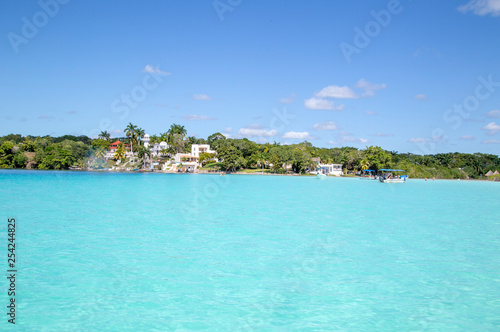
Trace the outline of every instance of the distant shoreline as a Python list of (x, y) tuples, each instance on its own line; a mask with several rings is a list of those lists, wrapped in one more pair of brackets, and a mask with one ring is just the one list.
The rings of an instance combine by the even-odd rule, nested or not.
[[(193, 173), (171, 172), (157, 171), (153, 172), (137, 171), (94, 170), (70, 170), (66, 169), (62, 170), (56, 170), (48, 169), (50, 170), (30, 169), (20, 169), (4, 168), (0, 170), (0, 171), (4, 170), (9, 171), (25, 171), (48, 172), (63, 172), (86, 173), (100, 173), (123, 174), (161, 174), (184, 175), (203, 174), (219, 176), (223, 173), (226, 175), (249, 175), (272, 176), (280, 176), (303, 177), (309, 177), (313, 178), (316, 175), (300, 174), (279, 174), (255, 172), (248, 173), (244, 172), (197, 172)], [(427, 178), (427, 181), (444, 181), (442, 180), (451, 181), (473, 181), (496, 182), (500, 182), (486, 179), (449, 179), (437, 178), (434, 180), (431, 178)], [(360, 177), (356, 176), (328, 176), (328, 178), (349, 178), (356, 179)], [(425, 178), (409, 178), (409, 180), (425, 180)]]

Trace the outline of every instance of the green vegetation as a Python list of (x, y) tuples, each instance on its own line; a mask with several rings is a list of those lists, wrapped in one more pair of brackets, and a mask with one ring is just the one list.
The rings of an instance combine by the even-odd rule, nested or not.
[[(162, 155), (161, 160), (156, 157), (155, 161), (170, 159), (177, 152), (190, 152), (191, 144), (209, 144), (216, 154), (201, 153), (199, 160), (205, 170), (220, 170), (230, 172), (241, 171), (249, 173), (302, 174), (316, 167), (312, 159), (319, 157), (323, 163), (343, 164), (344, 172), (352, 174), (364, 169), (398, 168), (405, 169), (411, 178), (474, 179), (483, 178), (488, 171), (500, 170), (500, 156), (489, 154), (444, 153), (424, 156), (385, 150), (377, 146), (370, 146), (360, 150), (352, 147), (319, 148), (306, 141), (298, 144), (282, 145), (275, 143), (258, 144), (247, 139), (227, 139), (220, 133), (213, 134), (206, 139), (187, 136), (187, 129), (182, 125), (172, 124), (166, 132), (150, 137), (150, 144), (166, 141), (170, 147), (161, 151)], [(59, 169), (67, 169), (72, 166), (80, 167), (84, 169), (96, 169), (109, 167), (112, 163), (105, 160), (105, 155), (115, 138), (111, 138), (109, 133), (103, 131), (95, 140), (85, 136), (66, 135), (59, 137), (46, 136), (42, 137), (26, 136), (12, 134), (0, 137), (0, 168)], [(144, 130), (130, 123), (124, 131), (126, 136), (118, 139), (132, 147), (140, 163), (145, 165), (154, 161), (149, 150), (144, 148), (141, 139), (144, 135)], [(120, 143), (114, 154), (114, 160), (126, 161), (126, 146)], [(499, 180), (499, 176), (490, 176), (491, 180)]]
[(126, 155), (126, 149), (124, 144), (123, 143), (119, 143), (117, 147), (114, 155), (114, 159), (118, 161), (119, 160), (124, 160)]

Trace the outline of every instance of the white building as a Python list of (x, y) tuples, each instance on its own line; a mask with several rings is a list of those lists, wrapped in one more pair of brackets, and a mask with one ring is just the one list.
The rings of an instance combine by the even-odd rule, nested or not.
[(147, 148), (149, 146), (150, 136), (147, 134), (146, 133), (142, 139), (143, 142), (145, 147)]
[(145, 147), (148, 148), (149, 146), (152, 156), (154, 157), (158, 156), (162, 154), (161, 151), (165, 149), (165, 151), (169, 147), (167, 143), (163, 141), (159, 143), (153, 143), (151, 146), (150, 141), (150, 136), (146, 133), (142, 139), (143, 142)]
[(342, 166), (344, 165), (340, 164), (326, 164), (318, 163), (317, 173), (323, 173), (321, 174), (330, 175), (339, 176), (343, 175)]
[(217, 152), (215, 151), (210, 149), (210, 145), (206, 144), (192, 144), (191, 148), (191, 152), (190, 154), (182, 153), (177, 153), (175, 156), (175, 161), (177, 162), (181, 162), (182, 160), (192, 162), (198, 161), (201, 153), (211, 153), (215, 154)]
[(210, 145), (206, 144), (193, 144), (191, 148), (191, 155), (199, 158), (200, 154), (203, 153), (215, 153), (217, 152), (210, 149)]
[(177, 153), (174, 157), (176, 164), (182, 164), (183, 168), (189, 171), (193, 171), (197, 169), (200, 165), (199, 164), (199, 158), (201, 153), (216, 153), (216, 151), (210, 149), (210, 146), (207, 144), (193, 144), (191, 148), (191, 154), (181, 153)]
[(163, 153), (161, 151), (165, 149), (165, 151), (169, 147), (167, 143), (163, 141), (159, 143), (155, 143), (152, 145), (151, 146), (150, 150), (153, 156), (157, 156)]

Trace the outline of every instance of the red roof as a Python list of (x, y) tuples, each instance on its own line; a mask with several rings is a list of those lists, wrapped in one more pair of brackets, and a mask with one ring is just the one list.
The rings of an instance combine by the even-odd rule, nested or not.
[[(110, 144), (110, 149), (116, 149), (118, 145), (122, 143), (122, 141), (121, 143), (118, 139), (116, 142)], [(127, 144), (123, 144), (126, 146), (124, 147), (129, 147), (129, 145)]]

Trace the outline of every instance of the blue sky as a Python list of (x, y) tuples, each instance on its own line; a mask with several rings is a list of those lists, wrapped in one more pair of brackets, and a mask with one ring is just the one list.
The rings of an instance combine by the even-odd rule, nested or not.
[(189, 1), (93, 1), (59, 0), (24, 1), (6, 0), (0, 3), (0, 135), (14, 133), (38, 135), (94, 135), (103, 130), (122, 137), (124, 127), (131, 122), (143, 128), (151, 135), (166, 131), (173, 122), (184, 125), (190, 135), (205, 138), (216, 131), (235, 138), (245, 137), (260, 142), (297, 143), (305, 139), (321, 147), (378, 145), (388, 150), (426, 154), (445, 152), (479, 152), (500, 154), (500, 0), (412, 1), (408, 0), (370, 1), (284, 1), (217, 0)]

